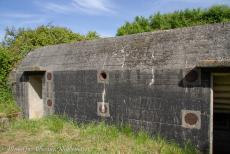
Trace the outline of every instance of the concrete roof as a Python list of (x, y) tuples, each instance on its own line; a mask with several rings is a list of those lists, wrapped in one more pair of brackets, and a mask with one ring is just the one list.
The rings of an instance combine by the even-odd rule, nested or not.
[[(146, 69), (150, 70), (153, 68), (163, 68), (167, 69), (176, 68), (182, 68), (186, 67), (190, 68), (194, 67), (203, 60), (211, 59), (216, 59), (216, 57), (230, 57), (230, 23), (224, 23), (216, 24), (199, 26), (177, 29), (168, 30), (153, 32), (143, 33), (119, 37), (106, 38), (89, 41), (84, 41), (73, 43), (42, 47), (33, 51), (28, 54), (18, 67), (16, 71), (28, 71), (32, 68), (42, 68), (42, 70), (56, 71), (69, 70), (78, 70), (99, 69), (112, 70), (135, 69)], [(219, 65), (224, 66), (226, 65), (219, 62), (204, 61), (197, 66)]]

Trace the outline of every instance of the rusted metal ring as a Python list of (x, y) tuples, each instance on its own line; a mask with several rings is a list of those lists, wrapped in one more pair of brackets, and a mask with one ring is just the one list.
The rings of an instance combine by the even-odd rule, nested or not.
[(187, 113), (184, 118), (186, 123), (190, 125), (194, 125), (198, 122), (198, 118), (196, 114), (192, 113)]
[(51, 80), (52, 79), (52, 75), (49, 71), (47, 74), (47, 80)]
[(51, 99), (49, 99), (47, 100), (47, 104), (50, 108), (52, 105), (53, 104)]

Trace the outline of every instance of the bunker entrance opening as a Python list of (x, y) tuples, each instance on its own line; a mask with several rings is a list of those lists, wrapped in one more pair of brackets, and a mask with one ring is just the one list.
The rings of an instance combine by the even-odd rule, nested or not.
[(28, 103), (29, 115), (29, 119), (37, 119), (43, 117), (44, 113), (44, 109), (43, 92), (43, 74), (31, 74), (27, 77), (29, 78), (28, 87)]
[(230, 74), (214, 74), (213, 77), (213, 154), (229, 154), (230, 152), (230, 102)]

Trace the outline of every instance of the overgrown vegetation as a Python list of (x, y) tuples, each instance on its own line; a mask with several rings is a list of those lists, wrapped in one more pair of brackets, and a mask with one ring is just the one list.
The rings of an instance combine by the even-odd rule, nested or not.
[(8, 47), (8, 50), (12, 52), (17, 53), (21, 56), (25, 56), (28, 52), (36, 48), (43, 46), (52, 45), (56, 44), (73, 42), (85, 40), (89, 40), (99, 38), (99, 35), (95, 32), (89, 32), (85, 35), (82, 35), (78, 33), (75, 33), (70, 30), (66, 28), (54, 26), (46, 25), (48, 26), (39, 26), (38, 28), (34, 29), (30, 29), (20, 28), (16, 30), (13, 28), (7, 28), (3, 43), (3, 46)]
[(147, 32), (159, 30), (178, 28), (199, 25), (215, 23), (228, 22), (230, 21), (230, 7), (225, 5), (218, 5), (212, 7), (208, 9), (188, 9), (166, 14), (162, 14), (159, 12), (147, 18), (141, 16), (137, 16), (133, 22), (127, 22), (117, 30), (117, 36), (139, 33), (143, 32)]
[(66, 43), (84, 40), (89, 40), (99, 38), (99, 35), (95, 32), (88, 32), (85, 36), (78, 33), (75, 33), (70, 30), (66, 28), (48, 25), (46, 26), (38, 26), (36, 29), (31, 29), (21, 28), (17, 29), (13, 28), (7, 28), (5, 36), (3, 42), (0, 43), (0, 112), (3, 112), (9, 114), (12, 112), (19, 111), (13, 99), (10, 88), (7, 82), (7, 78), (10, 72), (18, 61), (24, 57), (27, 53), (36, 48), (43, 46), (58, 44), (62, 43)]
[(7, 78), (9, 73), (13, 67), (16, 61), (18, 61), (18, 57), (16, 53), (10, 52), (7, 48), (3, 47), (0, 47), (0, 112), (3, 112), (7, 114), (10, 114), (11, 112), (18, 111), (18, 109), (15, 103), (11, 93), (11, 90), (7, 83)]
[[(56, 116), (52, 116), (37, 120), (22, 120), (13, 122), (10, 129), (8, 131), (0, 133), (0, 150), (5, 151), (9, 153), (13, 153), (13, 149), (16, 149), (22, 147), (27, 147), (23, 149), (18, 153), (48, 153), (47, 150), (53, 150), (49, 153), (142, 153), (165, 154), (196, 154), (197, 152), (192, 145), (188, 144), (183, 148), (181, 148), (173, 142), (168, 142), (158, 136), (154, 138), (152, 138), (144, 132), (134, 133), (131, 128), (127, 126), (123, 127), (118, 127), (111, 125), (107, 125), (103, 122), (99, 123), (79, 124)], [(14, 146), (9, 149), (9, 145)]]

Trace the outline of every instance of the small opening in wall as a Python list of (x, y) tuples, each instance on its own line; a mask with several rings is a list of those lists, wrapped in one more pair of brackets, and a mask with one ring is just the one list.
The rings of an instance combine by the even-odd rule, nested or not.
[(47, 80), (51, 80), (52, 79), (52, 75), (49, 71), (47, 74)]
[(106, 80), (107, 78), (107, 76), (106, 71), (105, 73), (104, 71), (100, 73), (100, 79), (102, 80)]

